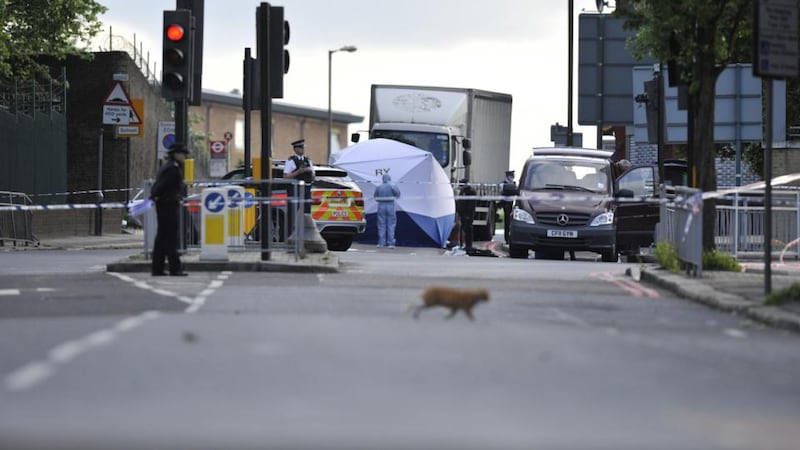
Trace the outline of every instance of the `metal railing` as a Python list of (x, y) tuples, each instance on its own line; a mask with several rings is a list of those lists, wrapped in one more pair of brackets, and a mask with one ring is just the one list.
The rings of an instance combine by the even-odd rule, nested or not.
[(30, 116), (38, 114), (66, 113), (66, 69), (62, 67), (61, 73), (58, 77), (54, 77), (42, 83), (32, 79), (15, 81), (13, 86), (0, 86), (0, 109), (13, 114), (24, 114)]
[[(715, 244), (718, 249), (729, 253), (735, 257), (760, 256), (764, 254), (765, 212), (763, 191), (756, 191), (747, 196), (734, 195), (730, 205), (718, 204), (716, 208)], [(800, 245), (788, 245), (800, 237), (800, 190), (787, 188), (773, 190), (772, 223), (772, 240), (769, 244), (774, 252), (780, 252), (785, 249), (785, 256), (800, 258)]]
[[(34, 236), (32, 226), (32, 211), (28, 210), (24, 211), (19, 211), (12, 210), (8, 211), (0, 211), (0, 246), (4, 246), (6, 241), (11, 241), (15, 246), (19, 243), (26, 245), (32, 244), (37, 245), (39, 240)], [(26, 194), (18, 192), (0, 191), (0, 206), (28, 205), (32, 204), (31, 200)]]
[(151, 65), (150, 52), (144, 50), (142, 41), (137, 41), (137, 35), (134, 33), (132, 43), (122, 36), (113, 34), (113, 28), (109, 26), (108, 33), (103, 41), (97, 48), (101, 51), (124, 51), (128, 53), (149, 83), (155, 86), (159, 86), (159, 74), (155, 60), (152, 61), (152, 70)]
[[(226, 215), (230, 232), (225, 238), (228, 251), (232, 253), (237, 252), (259, 253), (264, 251), (261, 247), (261, 213), (269, 211), (270, 218), (267, 222), (270, 226), (271, 243), (268, 252), (286, 252), (302, 258), (305, 254), (303, 205), (311, 200), (305, 198), (304, 189), (295, 189), (298, 195), (292, 195), (292, 186), (299, 186), (299, 182), (282, 180), (281, 182), (272, 182), (272, 196), (255, 196), (247, 200), (248, 205), (238, 210), (227, 210)], [(180, 216), (180, 247), (189, 252), (200, 252), (203, 243), (202, 202), (202, 187), (225, 187), (225, 182), (195, 182), (192, 192), (182, 203), (182, 212)], [(144, 230), (144, 254), (151, 255), (157, 229), (156, 210), (151, 209), (137, 219), (142, 223)], [(142, 198), (148, 198), (152, 180), (144, 182)], [(252, 185), (260, 182), (250, 182), (238, 181), (230, 184), (243, 185)], [(239, 215), (241, 215), (244, 224), (240, 229)]]
[[(680, 187), (670, 187), (676, 195), (665, 202), (661, 203), (660, 210), (660, 220), (656, 227), (656, 242), (668, 241), (677, 249), (680, 268), (690, 275), (697, 277), (702, 277), (703, 237), (703, 222), (702, 217), (703, 205), (702, 192), (696, 189)], [(661, 192), (661, 198), (666, 198), (666, 188), (662, 185)]]

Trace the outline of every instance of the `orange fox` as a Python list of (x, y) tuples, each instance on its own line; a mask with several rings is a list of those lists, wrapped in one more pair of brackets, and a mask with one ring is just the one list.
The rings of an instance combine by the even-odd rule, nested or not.
[(423, 302), (415, 306), (413, 311), (413, 315), (415, 319), (419, 317), (420, 312), (424, 309), (439, 306), (445, 307), (450, 309), (450, 313), (446, 318), (452, 318), (461, 308), (470, 320), (475, 320), (471, 309), (480, 301), (489, 302), (489, 295), (487, 289), (456, 289), (436, 286), (432, 286), (425, 289), (421, 297)]

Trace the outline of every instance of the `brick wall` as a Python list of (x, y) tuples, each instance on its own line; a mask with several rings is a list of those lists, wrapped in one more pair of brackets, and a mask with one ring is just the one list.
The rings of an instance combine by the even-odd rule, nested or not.
[[(145, 178), (154, 178), (157, 169), (156, 148), (159, 120), (171, 120), (169, 105), (161, 99), (159, 90), (149, 84), (126, 52), (96, 52), (92, 61), (75, 57), (68, 58), (65, 65), (70, 86), (67, 97), (67, 191), (72, 192), (95, 190), (98, 186), (98, 155), (102, 135), (103, 189), (110, 191), (105, 193), (104, 201), (124, 201), (128, 195), (133, 196)], [(131, 98), (142, 98), (144, 102), (144, 133), (142, 137), (115, 138), (114, 126), (102, 124), (103, 103), (114, 84), (113, 77), (114, 73), (126, 73), (130, 80), (124, 83)], [(97, 201), (95, 194), (74, 194), (68, 201), (79, 203)], [(129, 195), (125, 190), (129, 187), (135, 190)]]
[[(290, 143), (301, 138), (306, 140), (306, 154), (316, 164), (327, 164), (327, 120), (283, 114), (273, 112), (272, 123), (273, 131), (273, 159), (285, 159), (293, 154)], [(238, 162), (244, 159), (244, 148), (236, 148), (236, 122), (244, 120), (243, 110), (239, 107), (217, 103), (204, 102), (204, 105), (190, 107), (190, 113), (201, 120), (191, 126), (197, 131), (209, 135), (210, 140), (224, 140), (225, 132), (231, 132), (234, 136), (229, 145), (228, 164), (229, 169), (235, 168)], [(260, 111), (253, 111), (251, 115), (252, 126), (251, 133), (251, 157), (259, 157), (261, 152), (261, 138)], [(332, 128), (333, 134), (338, 135), (340, 148), (347, 147), (349, 140), (347, 124), (334, 122)], [(208, 141), (203, 151), (208, 151)]]
[[(79, 210), (37, 211), (32, 212), (32, 227), (34, 236), (40, 239), (51, 237), (82, 236), (95, 235), (95, 224), (97, 209), (81, 209)], [(122, 208), (103, 210), (103, 234), (116, 234), (120, 233), (121, 221), (125, 212)]]
[[(720, 188), (726, 188), (736, 186), (736, 165), (734, 160), (716, 158), (715, 161), (717, 173), (717, 186)], [(630, 155), (629, 160), (634, 164), (644, 164), (657, 162), (657, 146), (648, 144), (634, 144), (630, 145)], [(741, 186), (759, 181), (760, 177), (749, 170), (749, 168), (743, 161), (741, 166), (742, 176)], [(800, 164), (800, 153), (797, 160)]]
[[(791, 147), (793, 148), (773, 149), (772, 163), (773, 177), (789, 174), (800, 173), (800, 147)], [(800, 181), (789, 184), (793, 186), (800, 186)]]

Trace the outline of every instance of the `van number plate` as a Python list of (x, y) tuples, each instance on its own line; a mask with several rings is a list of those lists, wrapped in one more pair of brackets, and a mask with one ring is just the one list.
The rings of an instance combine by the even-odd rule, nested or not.
[(347, 218), (348, 216), (348, 212), (346, 211), (336, 210), (331, 212), (333, 217), (342, 218)]
[(575, 230), (547, 230), (547, 237), (564, 238), (577, 238), (579, 233)]

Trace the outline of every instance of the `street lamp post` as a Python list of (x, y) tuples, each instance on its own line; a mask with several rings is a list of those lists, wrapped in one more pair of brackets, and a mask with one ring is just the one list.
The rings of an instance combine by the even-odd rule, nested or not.
[(332, 57), (333, 53), (341, 51), (350, 52), (354, 52), (358, 49), (352, 45), (351, 45), (341, 47), (341, 48), (328, 51), (328, 116), (327, 147), (327, 155), (330, 159), (331, 151), (332, 129), (332, 94), (331, 96), (332, 88), (331, 89), (332, 82)]

